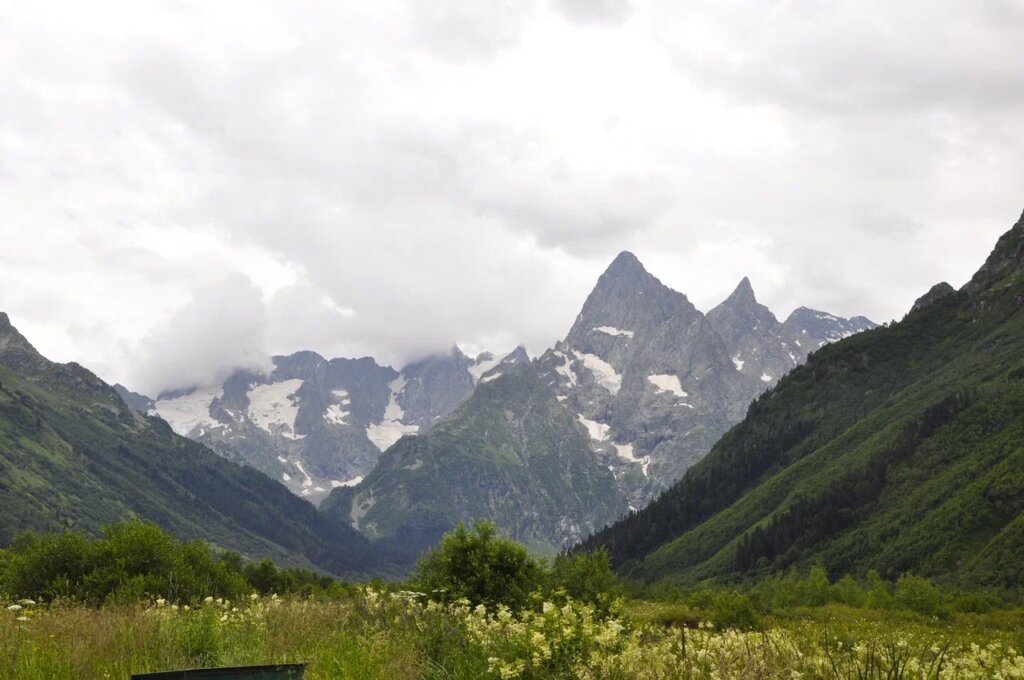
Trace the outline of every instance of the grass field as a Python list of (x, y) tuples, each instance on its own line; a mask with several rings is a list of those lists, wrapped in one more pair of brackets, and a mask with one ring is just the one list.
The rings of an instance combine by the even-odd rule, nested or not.
[(127, 678), (132, 673), (198, 666), (309, 662), (306, 678), (563, 678), (1024, 678), (1024, 621), (1019, 611), (930, 619), (916, 614), (853, 609), (836, 605), (772, 614), (751, 631), (721, 630), (700, 622), (702, 613), (679, 605), (632, 601), (610, 618), (598, 619), (590, 608), (574, 603), (538, 603), (523, 613), (424, 602), (417, 594), (364, 591), (338, 599), (315, 601), (292, 598), (251, 598), (241, 602), (208, 600), (188, 607), (154, 603), (96, 608), (76, 605), (38, 606), (26, 601), (4, 605), (0, 619), (0, 677), (30, 680), (62, 678)]

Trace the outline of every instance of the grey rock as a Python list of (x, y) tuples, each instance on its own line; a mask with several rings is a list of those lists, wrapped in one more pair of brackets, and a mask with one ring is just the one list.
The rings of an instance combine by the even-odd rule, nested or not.
[(956, 293), (956, 291), (948, 282), (942, 282), (935, 285), (924, 295), (917, 299), (911, 309), (911, 313), (917, 311), (926, 307), (943, 298)]

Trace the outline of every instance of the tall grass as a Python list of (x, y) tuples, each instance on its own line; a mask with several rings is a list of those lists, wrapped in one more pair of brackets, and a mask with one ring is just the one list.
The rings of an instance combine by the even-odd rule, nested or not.
[(909, 616), (887, 619), (869, 611), (840, 607), (802, 611), (788, 618), (774, 618), (757, 631), (720, 630), (705, 624), (689, 627), (700, 614), (687, 610), (676, 620), (660, 604), (655, 611), (639, 603), (605, 618), (578, 602), (541, 603), (515, 614), (507, 610), (423, 602), (415, 594), (366, 591), (331, 600), (256, 598), (238, 602), (212, 600), (184, 608), (162, 602), (97, 608), (72, 604), (35, 605), (28, 602), (0, 609), (0, 677), (30, 680), (64, 678), (127, 678), (133, 673), (202, 666), (308, 662), (309, 679), (343, 678), (402, 680), (409, 678), (577, 678), (624, 680), (651, 678), (1024, 678), (1020, 618), (1007, 615), (941, 621)]

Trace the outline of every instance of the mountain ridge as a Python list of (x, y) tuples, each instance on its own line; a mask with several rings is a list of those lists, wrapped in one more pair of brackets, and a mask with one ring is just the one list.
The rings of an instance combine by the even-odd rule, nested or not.
[(982, 268), (960, 292), (943, 295), (894, 324), (863, 333), (821, 349), (753, 403), (746, 418), (729, 431), (701, 462), (645, 509), (597, 533), (582, 545), (608, 548), (619, 572), (647, 581), (698, 582), (707, 579), (747, 578), (820, 563), (833, 575), (875, 569), (891, 579), (906, 571), (948, 580), (1000, 585), (1024, 584), (1024, 569), (1012, 557), (1024, 548), (1024, 425), (1019, 415), (1024, 411), (1024, 218), (1001, 238)]
[(387, 556), (346, 525), (319, 515), (314, 507), (255, 470), (233, 464), (198, 443), (173, 433), (163, 420), (141, 415), (128, 407), (113, 388), (78, 364), (57, 364), (38, 354), (3, 314), (0, 321), (0, 504), (5, 511), (0, 521), (0, 542), (7, 543), (21, 532), (74, 528), (96, 534), (104, 524), (136, 516), (153, 522), (183, 538), (202, 538), (221, 548), (237, 550), (249, 558), (270, 557), (282, 563), (299, 565), (348, 576), (394, 570)]

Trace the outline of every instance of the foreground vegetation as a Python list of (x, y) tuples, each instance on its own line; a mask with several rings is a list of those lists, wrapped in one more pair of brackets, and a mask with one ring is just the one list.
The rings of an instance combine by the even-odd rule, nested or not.
[(182, 667), (308, 661), (308, 678), (672, 678), (1024, 678), (1021, 630), (1009, 620), (969, 617), (943, 623), (919, 618), (881, 619), (864, 610), (843, 609), (810, 611), (789, 619), (768, 620), (761, 631), (720, 630), (705, 624), (689, 629), (661, 625), (643, 603), (605, 617), (577, 602), (536, 601), (519, 612), (460, 603), (442, 604), (409, 592), (382, 592), (368, 588), (330, 600), (266, 597), (203, 601), (186, 607), (161, 601), (94, 608), (81, 605), (13, 605), (0, 616), (0, 678), (126, 678), (132, 673)]
[(126, 678), (135, 673), (186, 667), (307, 662), (307, 678), (748, 678), (1024, 678), (1024, 618), (994, 593), (954, 593), (909, 575), (892, 585), (876, 577), (831, 583), (823, 570), (768, 580), (746, 589), (640, 590), (630, 599), (611, 573), (606, 552), (563, 556), (550, 565), (533, 558), (523, 546), (497, 536), (489, 523), (455, 529), (424, 557), (407, 583), (352, 586), (306, 570), (279, 569), (269, 562), (246, 563), (235, 553), (215, 554), (202, 542), (178, 542), (155, 526), (132, 522), (108, 527), (100, 541), (73, 534), (27, 535), (0, 556), (0, 678)]

